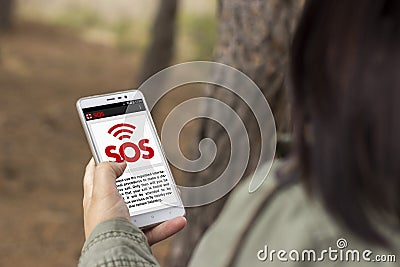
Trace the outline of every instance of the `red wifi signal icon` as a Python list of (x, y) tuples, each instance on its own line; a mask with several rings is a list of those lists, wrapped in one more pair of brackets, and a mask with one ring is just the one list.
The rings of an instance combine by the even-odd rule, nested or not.
[(126, 123), (120, 123), (111, 127), (108, 131), (109, 134), (113, 134), (112, 135), (120, 140), (125, 139), (130, 139), (130, 138), (133, 133), (133, 131), (136, 127), (133, 125)]

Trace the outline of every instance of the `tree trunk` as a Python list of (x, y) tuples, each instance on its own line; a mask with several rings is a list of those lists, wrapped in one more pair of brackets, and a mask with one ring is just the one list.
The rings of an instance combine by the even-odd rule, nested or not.
[[(260, 88), (268, 100), (274, 115), (277, 124), (278, 140), (281, 134), (290, 131), (289, 114), (289, 107), (285, 81), (287, 69), (289, 46), (295, 25), (303, 4), (303, 0), (219, 0), (218, 15), (219, 19), (218, 34), (218, 42), (216, 46), (216, 61), (232, 66), (248, 75)], [(187, 209), (188, 226), (178, 234), (171, 247), (169, 262), (172, 267), (186, 267), (195, 246), (205, 231), (217, 218), (227, 198), (226, 197), (206, 206)], [(207, 90), (210, 97), (218, 99), (232, 107), (242, 119), (248, 132), (250, 143), (250, 160), (244, 176), (248, 175), (255, 169), (260, 151), (260, 132), (256, 121), (247, 105), (232, 93), (222, 88), (210, 86)], [(194, 186), (198, 180), (203, 184), (213, 181), (224, 169), (227, 164), (228, 158), (225, 151), (230, 151), (230, 144), (229, 139), (222, 127), (210, 120), (204, 120), (199, 133), (200, 140), (206, 137), (211, 138), (217, 144), (218, 152), (213, 164), (204, 171), (198, 173), (188, 179)], [(214, 118), (212, 109), (208, 114), (209, 117)], [(208, 110), (205, 106), (204, 110)]]
[(173, 57), (174, 51), (175, 29), (178, 0), (160, 0), (160, 4), (158, 10), (153, 26), (152, 35), (152, 39), (145, 55), (139, 75), (137, 80), (139, 84), (157, 72), (167, 67), (170, 63)]
[(0, 33), (2, 33), (7, 32), (11, 30), (13, 25), (14, 5), (14, 0), (0, 0)]

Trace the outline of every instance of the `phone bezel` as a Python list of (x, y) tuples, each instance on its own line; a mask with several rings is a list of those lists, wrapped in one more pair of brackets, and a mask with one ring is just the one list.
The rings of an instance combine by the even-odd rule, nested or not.
[(103, 105), (112, 104), (141, 98), (146, 108), (146, 115), (150, 122), (152, 130), (155, 136), (156, 142), (157, 142), (162, 155), (162, 159), (167, 171), (172, 178), (173, 184), (173, 189), (175, 194), (178, 199), (179, 205), (177, 206), (173, 206), (133, 216), (131, 216), (131, 222), (141, 228), (146, 228), (160, 223), (176, 217), (185, 215), (185, 211), (171, 171), (159, 138), (152, 118), (145, 100), (143, 93), (138, 90), (131, 89), (129, 90), (106, 94), (89, 96), (81, 98), (76, 102), (76, 105), (83, 128), (89, 144), (92, 154), (97, 164), (100, 162), (98, 153), (95, 146), (83, 113), (84, 108), (94, 107)]

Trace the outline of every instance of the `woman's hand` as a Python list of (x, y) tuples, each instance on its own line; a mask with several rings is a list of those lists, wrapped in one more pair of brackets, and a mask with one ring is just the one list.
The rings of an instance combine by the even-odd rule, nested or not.
[[(116, 180), (124, 171), (126, 167), (126, 163), (105, 162), (101, 163), (96, 166), (92, 158), (86, 168), (83, 184), (84, 190), (83, 204), (84, 214), (84, 225), (86, 238), (89, 236), (97, 224), (107, 220), (117, 218), (130, 219), (129, 211), (122, 197), (119, 193), (116, 187)], [(184, 228), (187, 220), (183, 217), (177, 217), (145, 231), (148, 241), (150, 246), (167, 238)]]

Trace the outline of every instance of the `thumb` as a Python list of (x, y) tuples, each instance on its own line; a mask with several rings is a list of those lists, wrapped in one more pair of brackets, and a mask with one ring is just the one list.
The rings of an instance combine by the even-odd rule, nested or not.
[(117, 163), (115, 162), (101, 162), (96, 168), (95, 173), (95, 177), (93, 183), (93, 195), (106, 195), (112, 193), (117, 190), (116, 185), (116, 179), (123, 174), (126, 167), (126, 162)]

